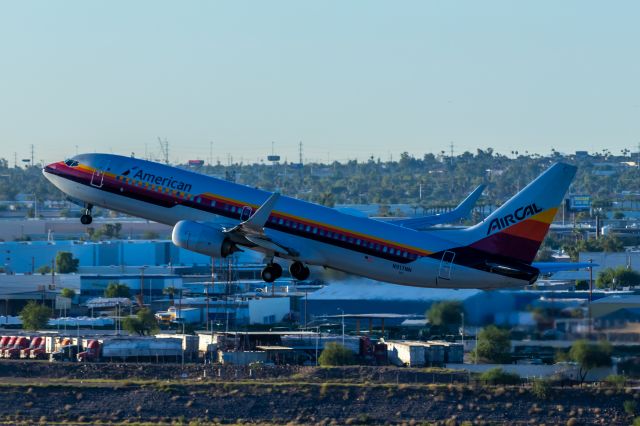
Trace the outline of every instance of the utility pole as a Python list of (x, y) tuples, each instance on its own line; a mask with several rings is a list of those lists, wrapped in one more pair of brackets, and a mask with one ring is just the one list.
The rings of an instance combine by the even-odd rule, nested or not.
[(31, 149), (31, 155), (30, 164), (33, 168), (34, 164), (34, 146), (32, 143), (30, 147)]
[(453, 165), (454, 146), (454, 145), (453, 141), (451, 141), (450, 144), (450, 164)]
[(302, 167), (303, 161), (303, 144), (301, 140), (299, 143), (299, 163)]

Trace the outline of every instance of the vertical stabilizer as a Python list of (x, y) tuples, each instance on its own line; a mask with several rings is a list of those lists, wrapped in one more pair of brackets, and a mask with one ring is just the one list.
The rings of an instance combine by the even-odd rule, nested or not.
[(466, 230), (470, 247), (488, 253), (515, 259), (529, 264), (533, 261), (540, 246), (576, 173), (577, 167), (562, 163), (556, 163), (490, 215), (482, 222)]

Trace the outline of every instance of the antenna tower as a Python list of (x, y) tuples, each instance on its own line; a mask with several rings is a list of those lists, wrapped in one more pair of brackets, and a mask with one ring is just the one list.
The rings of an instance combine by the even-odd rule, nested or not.
[(302, 167), (303, 161), (303, 144), (301, 140), (299, 143), (299, 163)]
[(158, 138), (158, 142), (159, 142), (163, 160), (165, 164), (169, 164), (169, 143), (167, 139), (162, 140), (159, 136)]

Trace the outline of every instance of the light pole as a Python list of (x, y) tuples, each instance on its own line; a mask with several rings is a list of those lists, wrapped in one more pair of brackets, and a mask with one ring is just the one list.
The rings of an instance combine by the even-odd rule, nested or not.
[(344, 348), (345, 344), (345, 320), (344, 316), (345, 314), (343, 309), (341, 308), (337, 308), (340, 312), (341, 310), (342, 322), (342, 345)]
[(315, 345), (315, 352), (316, 366), (318, 366), (318, 350), (319, 344), (320, 330), (320, 326), (317, 326), (316, 340)]

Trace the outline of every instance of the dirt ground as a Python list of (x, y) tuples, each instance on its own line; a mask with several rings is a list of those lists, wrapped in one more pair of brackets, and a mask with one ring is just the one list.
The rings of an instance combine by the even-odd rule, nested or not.
[(352, 424), (465, 424), (586, 424), (629, 425), (633, 419), (624, 410), (624, 401), (637, 401), (640, 407), (640, 390), (591, 387), (575, 387), (553, 388), (545, 399), (534, 396), (530, 386), (481, 386), (467, 381), (465, 374), (413, 369), (358, 367), (329, 369), (301, 368), (252, 371), (226, 368), (218, 377), (216, 367), (197, 366), (119, 364), (56, 364), (0, 361), (0, 421), (6, 424), (64, 422), (68, 424), (81, 423), (187, 423)]

